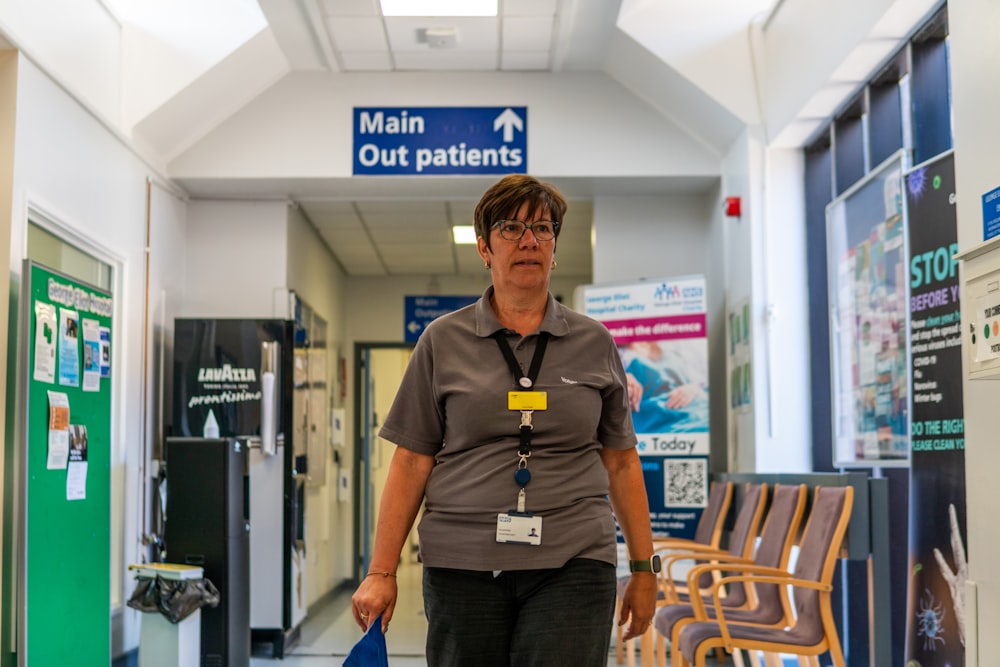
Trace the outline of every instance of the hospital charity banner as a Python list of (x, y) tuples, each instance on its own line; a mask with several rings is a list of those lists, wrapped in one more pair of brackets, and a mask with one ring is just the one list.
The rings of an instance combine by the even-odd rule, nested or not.
[(954, 200), (955, 184), (952, 154), (912, 169), (905, 177), (909, 219), (910, 265), (910, 312), (912, 393), (908, 594), (907, 607), (907, 664), (912, 667), (960, 667), (965, 661), (964, 585), (968, 575), (965, 547), (966, 523), (964, 441), (959, 284), (956, 260), (952, 259), (957, 250), (957, 226)]
[(708, 349), (707, 345), (705, 283), (704, 276), (686, 276), (631, 284), (585, 287), (583, 309), (586, 314), (604, 323), (614, 336), (626, 372), (633, 422), (639, 440), (638, 449), (641, 458), (654, 536), (693, 538), (698, 519), (707, 503), (709, 439), (708, 418)]

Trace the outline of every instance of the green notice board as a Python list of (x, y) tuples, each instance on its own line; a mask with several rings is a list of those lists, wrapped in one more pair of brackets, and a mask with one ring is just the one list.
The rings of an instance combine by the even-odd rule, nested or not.
[(19, 546), (19, 622), (17, 647), (18, 663), (37, 667), (110, 664), (110, 503), (112, 299), (110, 293), (33, 263), (25, 262), (19, 317), (29, 320), (21, 325), (20, 356), (23, 426), (17, 442), (23, 474), (19, 500), (23, 541)]

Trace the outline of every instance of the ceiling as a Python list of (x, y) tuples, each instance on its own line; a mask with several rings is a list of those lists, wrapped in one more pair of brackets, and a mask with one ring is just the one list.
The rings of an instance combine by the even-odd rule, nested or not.
[[(338, 73), (440, 71), (515, 72), (602, 71), (721, 156), (760, 110), (746, 106), (749, 65), (710, 56), (712, 49), (766, 17), (781, 0), (519, 0), (498, 0), (499, 14), (494, 17), (383, 17), (377, 0), (174, 0), (167, 12), (158, 0), (102, 0), (122, 16), (142, 5), (157, 11), (154, 22), (162, 39), (167, 27), (163, 24), (184, 5), (208, 22), (206, 6), (219, 5), (218, 16), (238, 11), (245, 41), (263, 29), (271, 34), (286, 62), (274, 64), (271, 72), (310, 71)], [(354, 276), (482, 275), (482, 264), (474, 246), (456, 246), (451, 242), (450, 225), (470, 224), (477, 198), (496, 178), (428, 179), (376, 177), (339, 179), (206, 179), (179, 183), (194, 198), (273, 198), (290, 200), (316, 228), (347, 273)], [(560, 274), (588, 278), (591, 272), (592, 197), (598, 193), (707, 193), (718, 179), (699, 177), (651, 179), (566, 179), (554, 181), (571, 202), (556, 250)], [(199, 139), (192, 132), (192, 109), (230, 108), (232, 95), (206, 77), (200, 87), (202, 94), (215, 88), (216, 103), (187, 104), (186, 94), (198, 87), (189, 85), (145, 119), (170, 117), (170, 104), (187, 112), (172, 115), (173, 144), (159, 147), (168, 156)], [(822, 104), (810, 104), (809, 118), (798, 126), (803, 137), (814, 130), (851, 89), (853, 73), (837, 72), (837, 92)], [(178, 21), (175, 39), (192, 41), (191, 22)], [(885, 49), (859, 64), (857, 76), (866, 76)], [(222, 21), (216, 26), (200, 25), (199, 34), (228, 25)], [(900, 0), (896, 5), (916, 5), (930, 0)], [(892, 44), (881, 27), (880, 43)], [(219, 34), (215, 44), (234, 37)]]
[[(377, 0), (259, 0), (260, 7), (293, 70), (344, 72), (465, 71), (512, 71), (551, 72), (603, 69), (614, 32), (620, 4), (619, 0), (499, 0), (497, 17), (384, 17)], [(322, 236), (346, 272), (353, 276), (413, 275), (483, 275), (483, 265), (474, 245), (454, 245), (450, 229), (452, 225), (471, 224), (478, 197), (496, 178), (466, 178), (459, 188), (467, 198), (455, 199), (454, 181), (444, 199), (435, 199), (436, 184), (405, 179), (355, 179), (349, 184), (282, 184), (295, 191), (288, 193)], [(571, 200), (557, 244), (558, 273), (588, 279), (592, 271), (591, 232), (593, 195), (597, 192), (626, 192), (638, 184), (574, 179), (555, 183)], [(651, 182), (640, 185), (645, 192), (707, 192), (714, 180), (703, 177), (667, 182)], [(763, 0), (737, 0), (752, 10)], [(211, 185), (216, 193), (227, 186), (217, 182)], [(260, 182), (253, 189), (260, 194)]]
[[(564, 14), (557, 17), (557, 0), (502, 0), (497, 17), (383, 17), (377, 0), (322, 0), (300, 3), (309, 19), (305, 22), (283, 21), (286, 32), (277, 33), (279, 41), (294, 69), (323, 69), (346, 72), (369, 71), (548, 71), (561, 67), (566, 58), (566, 48), (559, 48), (560, 19), (571, 18)], [(418, 199), (402, 200), (391, 198), (348, 201), (309, 199), (299, 201), (302, 210), (334, 252), (347, 274), (354, 276), (409, 275), (483, 275), (483, 263), (474, 245), (454, 245), (450, 226), (472, 224), (476, 199), (458, 201)], [(592, 263), (590, 236), (592, 212), (589, 200), (572, 203), (556, 246), (560, 274), (590, 276)], [(262, 0), (261, 6), (272, 25), (288, 12), (288, 0)], [(303, 40), (303, 31), (310, 33), (310, 40)]]

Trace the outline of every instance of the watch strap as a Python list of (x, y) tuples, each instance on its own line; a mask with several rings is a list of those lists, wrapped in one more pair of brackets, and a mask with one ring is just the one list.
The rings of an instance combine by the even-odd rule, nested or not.
[(643, 560), (629, 560), (629, 572), (651, 572), (655, 573), (659, 571), (659, 558), (655, 556), (651, 558)]

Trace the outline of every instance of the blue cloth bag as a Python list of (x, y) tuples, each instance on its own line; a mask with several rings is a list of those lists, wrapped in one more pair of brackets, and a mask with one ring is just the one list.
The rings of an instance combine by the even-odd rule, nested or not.
[(382, 629), (381, 614), (371, 622), (367, 631), (358, 642), (354, 645), (343, 663), (343, 667), (388, 667), (388, 661), (386, 643)]

